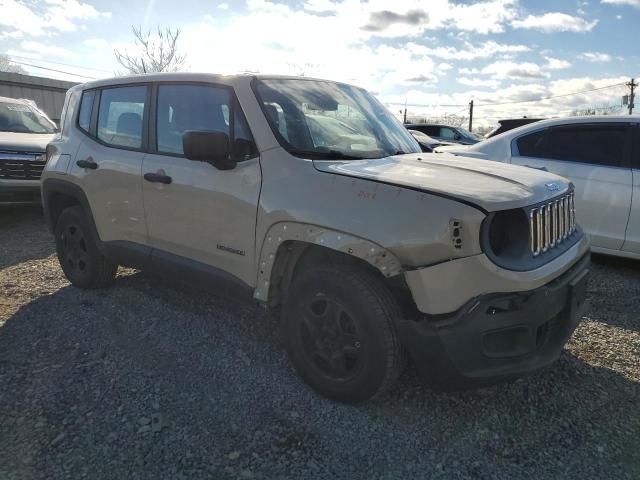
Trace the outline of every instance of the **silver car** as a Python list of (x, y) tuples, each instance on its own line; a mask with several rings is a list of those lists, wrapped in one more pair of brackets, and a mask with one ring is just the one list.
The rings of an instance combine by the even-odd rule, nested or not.
[(237, 288), (280, 316), (290, 359), (301, 376), (319, 393), (342, 402), (365, 401), (388, 388), (401, 373), (408, 355), (430, 381), (450, 387), (484, 384), (526, 375), (554, 362), (582, 316), (589, 262), (589, 243), (575, 219), (572, 184), (550, 173), (492, 162), (461, 160), (455, 165), (438, 155), (422, 153), (412, 136), (369, 92), (354, 86), (310, 78), (192, 74), (157, 74), (96, 81), (69, 90), (61, 133), (51, 142), (42, 187), (45, 215), (55, 239), (60, 266), (71, 283), (81, 288), (101, 288), (113, 281), (119, 264), (158, 272), (221, 293)]
[(45, 149), (57, 130), (55, 124), (29, 100), (0, 97), (0, 204), (31, 204), (40, 202), (40, 177), (45, 164)]

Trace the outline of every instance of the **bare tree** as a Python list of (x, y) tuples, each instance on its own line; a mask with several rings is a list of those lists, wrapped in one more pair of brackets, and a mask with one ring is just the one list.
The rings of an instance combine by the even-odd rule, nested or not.
[(462, 127), (468, 124), (468, 116), (464, 116), (453, 114), (443, 113), (445, 114), (433, 116), (419, 115), (413, 115), (408, 117), (409, 123), (422, 123), (437, 124), (448, 125), (454, 127)]
[(174, 72), (184, 68), (186, 56), (179, 52), (178, 46), (181, 30), (177, 29), (173, 30), (169, 27), (163, 29), (159, 26), (156, 33), (143, 32), (141, 27), (132, 26), (132, 31), (135, 38), (136, 53), (130, 53), (126, 51), (114, 50), (114, 54), (118, 63), (130, 73)]
[(25, 69), (11, 61), (8, 55), (4, 54), (0, 54), (0, 71), (7, 72), (25, 74), (29, 73)]
[(610, 115), (618, 113), (624, 108), (621, 104), (614, 104), (606, 105), (608, 104), (594, 105), (586, 108), (574, 110), (571, 114), (573, 116), (581, 116), (604, 115)]

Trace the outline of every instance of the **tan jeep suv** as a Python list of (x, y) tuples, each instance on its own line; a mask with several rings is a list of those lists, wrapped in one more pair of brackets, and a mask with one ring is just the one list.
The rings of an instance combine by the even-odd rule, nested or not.
[(580, 319), (589, 262), (589, 242), (575, 221), (572, 184), (558, 176), (528, 168), (425, 154), (410, 134), (372, 95), (355, 86), (305, 78), (195, 74), (155, 74), (96, 81), (69, 90), (61, 130), (49, 147), (42, 188), (45, 213), (55, 240), (61, 267), (72, 284), (82, 288), (107, 287), (121, 264), (190, 280), (219, 291), (235, 284), (281, 315), (288, 353), (299, 374), (319, 393), (344, 402), (364, 401), (388, 388), (401, 373), (408, 355), (431, 382), (448, 387), (465, 387), (522, 376), (554, 362)]

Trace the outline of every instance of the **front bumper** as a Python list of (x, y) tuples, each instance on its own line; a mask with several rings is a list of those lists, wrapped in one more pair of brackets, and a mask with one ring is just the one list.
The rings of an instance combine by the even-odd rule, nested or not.
[[(25, 181), (23, 182), (14, 182), (10, 185), (0, 181), (0, 205), (26, 205), (41, 204), (40, 181)], [(17, 185), (16, 183), (21, 183)]]
[(421, 321), (402, 320), (398, 326), (399, 334), (418, 369), (430, 383), (447, 388), (462, 388), (500, 382), (529, 374), (554, 362), (578, 324), (585, 304), (587, 279), (591, 255), (587, 253), (566, 272), (544, 286), (525, 292), (489, 294), (475, 298), (452, 315), (425, 316)]

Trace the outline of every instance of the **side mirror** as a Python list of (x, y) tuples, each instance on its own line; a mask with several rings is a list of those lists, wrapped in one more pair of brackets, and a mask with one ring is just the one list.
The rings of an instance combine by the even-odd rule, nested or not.
[(214, 131), (185, 131), (183, 134), (183, 150), (185, 157), (190, 160), (206, 162), (221, 170), (227, 170), (232, 169), (236, 166), (236, 162), (231, 158), (231, 153), (229, 137), (226, 133)]

